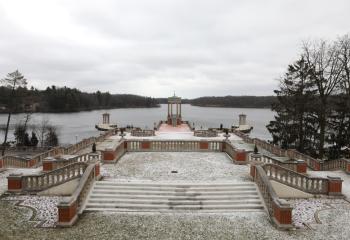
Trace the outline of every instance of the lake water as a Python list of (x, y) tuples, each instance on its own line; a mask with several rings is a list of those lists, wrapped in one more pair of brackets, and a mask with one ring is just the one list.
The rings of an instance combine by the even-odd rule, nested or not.
[[(74, 143), (84, 138), (100, 134), (95, 128), (96, 124), (102, 122), (102, 114), (106, 112), (110, 113), (111, 123), (115, 123), (119, 126), (126, 126), (127, 124), (144, 128), (152, 129), (155, 122), (157, 123), (161, 120), (166, 120), (167, 112), (167, 104), (162, 104), (160, 108), (141, 108), (121, 109), (101, 110), (73, 113), (38, 113), (32, 114), (30, 123), (39, 124), (44, 117), (49, 120), (51, 124), (58, 126), (60, 143)], [(231, 127), (232, 124), (238, 124), (238, 115), (242, 113), (247, 114), (247, 123), (255, 128), (251, 131), (251, 136), (263, 139), (269, 139), (271, 138), (265, 126), (273, 119), (274, 113), (269, 109), (235, 108), (198, 107), (187, 104), (182, 104), (182, 114), (183, 120), (194, 122), (196, 128), (219, 127), (221, 123), (226, 127)], [(25, 114), (16, 114), (12, 116), (11, 124), (15, 124), (24, 118)], [(7, 118), (7, 114), (0, 114), (0, 125), (6, 124)], [(9, 139), (13, 139), (13, 129), (9, 135)], [(4, 134), (2, 131), (0, 137), (2, 143)]]

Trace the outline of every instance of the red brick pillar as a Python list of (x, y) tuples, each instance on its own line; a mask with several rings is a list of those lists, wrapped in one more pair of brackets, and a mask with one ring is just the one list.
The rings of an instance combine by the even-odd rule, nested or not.
[(199, 146), (200, 150), (208, 150), (209, 146), (209, 143), (206, 141), (202, 141), (204, 140), (200, 141)]
[(150, 141), (142, 141), (141, 144), (141, 149), (144, 150), (149, 150), (150, 148), (150, 144), (151, 146)]
[(245, 164), (247, 161), (247, 153), (246, 151), (241, 149), (238, 149), (236, 150), (235, 159), (233, 160), (237, 161), (238, 165), (240, 163)]
[(116, 157), (116, 151), (112, 149), (107, 149), (104, 151), (102, 151), (102, 157), (103, 161), (113, 161)]
[(328, 195), (342, 195), (342, 184), (343, 180), (341, 178), (337, 177), (333, 177), (327, 176), (328, 182)]
[(312, 170), (319, 171), (321, 170), (321, 162), (314, 160), (313, 161), (313, 165), (314, 169)]
[(0, 159), (0, 168), (3, 168), (3, 159)]
[(307, 171), (307, 165), (305, 161), (301, 160), (297, 160), (297, 164), (296, 171), (299, 173), (306, 173)]
[(53, 167), (53, 161), (51, 160), (43, 160), (43, 172), (46, 172), (54, 170)]
[(226, 141), (223, 141), (222, 144), (222, 150), (221, 148), (222, 152), (226, 152)]
[(57, 207), (58, 207), (58, 221), (57, 226), (64, 227), (69, 227), (73, 225), (76, 221), (78, 217), (77, 212), (77, 205), (76, 201), (71, 201), (73, 202), (60, 202)]
[(273, 201), (273, 219), (276, 224), (279, 228), (290, 228), (292, 224), (292, 208), (286, 201), (282, 199), (278, 199), (278, 200)]
[(22, 190), (22, 174), (11, 174), (7, 177), (8, 183), (8, 191), (11, 192), (21, 192)]
[(348, 174), (350, 174), (350, 161), (345, 159), (342, 160), (345, 161), (346, 165), (345, 173), (346, 172)]
[(250, 166), (250, 175), (253, 179), (254, 180), (255, 180), (256, 172), (256, 165), (252, 164)]
[(100, 169), (100, 163), (96, 163), (95, 166), (95, 179), (99, 180), (101, 178)]

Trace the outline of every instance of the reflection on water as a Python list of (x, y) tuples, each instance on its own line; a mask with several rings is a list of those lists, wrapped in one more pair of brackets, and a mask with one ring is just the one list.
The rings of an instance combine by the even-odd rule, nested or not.
[[(130, 125), (137, 126), (144, 128), (152, 129), (155, 122), (157, 123), (160, 120), (166, 120), (167, 108), (167, 104), (162, 104), (160, 108), (136, 108), (122, 109), (98, 110), (86, 112), (72, 113), (61, 113), (57, 114), (49, 113), (36, 113), (31, 116), (31, 123), (35, 123), (39, 124), (43, 118), (49, 119), (52, 124), (57, 126), (59, 130), (60, 141), (63, 143), (73, 143), (77, 140), (98, 134), (94, 127), (98, 123), (102, 121), (102, 113), (107, 112), (111, 114), (111, 123), (116, 123), (120, 126)], [(197, 107), (186, 104), (182, 105), (182, 115), (183, 119), (195, 123), (196, 128), (219, 127), (221, 123), (226, 127), (230, 127), (233, 124), (238, 124), (238, 115), (242, 113), (247, 114), (247, 122), (254, 127), (251, 136), (266, 139), (270, 139), (270, 135), (265, 127), (269, 121), (273, 119), (273, 112), (269, 109), (233, 108), (219, 108)], [(22, 114), (16, 114), (12, 116), (12, 125), (18, 122), (25, 116)], [(6, 124), (7, 118), (7, 114), (0, 114), (0, 125)], [(13, 130), (9, 135), (9, 139), (13, 139)], [(0, 132), (1, 140), (3, 140), (3, 132)]]

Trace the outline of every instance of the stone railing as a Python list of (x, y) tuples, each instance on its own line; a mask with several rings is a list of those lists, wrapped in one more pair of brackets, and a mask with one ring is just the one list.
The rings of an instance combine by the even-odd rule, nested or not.
[(155, 131), (153, 130), (131, 130), (131, 136), (144, 137), (155, 136)]
[(213, 140), (150, 140), (130, 139), (122, 141), (115, 149), (107, 149), (102, 152), (102, 160), (106, 163), (113, 163), (117, 161), (125, 152), (225, 152), (230, 156), (234, 163), (239, 164), (248, 164), (248, 156), (246, 151), (241, 149), (237, 149), (228, 142), (227, 141)]
[(0, 157), (0, 168), (10, 167), (17, 168), (26, 168), (30, 167), (31, 162), (29, 161), (30, 159), (13, 156), (2, 156), (4, 157)]
[(83, 174), (81, 178), (78, 186), (71, 197), (69, 197), (61, 201), (58, 205), (58, 221), (57, 226), (62, 227), (69, 227), (73, 225), (78, 219), (78, 215), (82, 213), (84, 209), (88, 194), (93, 186), (94, 181), (100, 179), (100, 170), (98, 162), (97, 164), (89, 164)]
[(342, 170), (344, 171), (348, 174), (350, 174), (350, 159), (346, 159), (344, 158), (342, 159), (326, 160), (322, 162), (321, 166), (321, 170), (323, 171), (336, 170)]
[(289, 229), (293, 227), (292, 222), (292, 206), (282, 199), (279, 199), (269, 180), (269, 179), (261, 165), (251, 165), (251, 169), (250, 173), (257, 185), (263, 198), (270, 217), (271, 217), (272, 221), (276, 224), (278, 228)]
[(122, 140), (115, 149), (109, 149), (109, 148), (102, 151), (102, 160), (106, 163), (114, 163), (116, 162), (125, 154), (126, 150), (126, 141)]
[(179, 140), (151, 140), (153, 141), (147, 140), (126, 140), (126, 150), (130, 152), (146, 151), (163, 152), (161, 151), (178, 152), (184, 152), (211, 151), (215, 151), (219, 152), (222, 151), (222, 147), (223, 141), (207, 141)]
[(305, 192), (313, 194), (341, 195), (342, 181), (340, 178), (329, 177), (327, 178), (321, 178), (309, 177), (291, 170), (278, 165), (272, 164), (266, 164), (262, 166), (262, 167), (270, 180), (273, 180), (294, 188), (298, 189)]
[(219, 134), (215, 131), (211, 130), (195, 130), (194, 132), (194, 136), (199, 137), (217, 137), (218, 135)]
[(83, 140), (66, 148), (62, 147), (57, 147), (53, 148), (46, 152), (35, 155), (30, 158), (24, 158), (16, 156), (5, 156), (0, 159), (0, 166), (2, 165), (3, 168), (10, 167), (20, 167), (27, 168), (36, 167), (40, 166), (45, 158), (66, 154), (72, 154), (77, 152), (92, 145), (95, 142), (99, 142), (114, 134), (114, 130), (110, 130), (101, 135), (97, 137), (91, 137), (87, 139), (83, 139)]
[(249, 159), (248, 160), (248, 155), (246, 151), (241, 149), (237, 149), (227, 141), (224, 141), (223, 144), (223, 152), (227, 153), (233, 161), (234, 163), (239, 164), (247, 164)]
[(43, 172), (45, 172), (52, 171), (56, 169), (61, 168), (67, 165), (79, 162), (97, 161), (101, 160), (101, 154), (99, 153), (88, 153), (80, 155), (65, 159), (64, 156), (59, 156), (55, 158), (47, 158), (43, 160)]
[(314, 158), (305, 154), (301, 153), (295, 149), (289, 149), (287, 150), (283, 149), (276, 145), (271, 144), (265, 141), (255, 138), (250, 138), (248, 135), (236, 130), (233, 130), (233, 133), (240, 137), (244, 141), (251, 144), (255, 144), (258, 148), (261, 148), (279, 157), (289, 157), (290, 159), (297, 160), (302, 160), (306, 162), (307, 166), (314, 170), (322, 170), (322, 165), (324, 161), (317, 159)]
[(88, 164), (83, 162), (77, 162), (79, 163), (74, 163), (66, 166), (62, 168), (54, 170), (50, 172), (44, 173), (37, 175), (26, 175), (24, 176), (20, 174), (18, 175), (12, 175), (8, 176), (8, 192), (37, 192), (45, 190), (54, 186), (56, 186), (77, 178), (81, 177), (85, 170)]
[(249, 155), (249, 160), (254, 162), (258, 162), (268, 164), (274, 164), (285, 167), (286, 168), (295, 171), (299, 173), (306, 173), (307, 171), (307, 165), (305, 161), (301, 160), (290, 160), (283, 162), (270, 156), (269, 156), (262, 154), (255, 154), (253, 153)]

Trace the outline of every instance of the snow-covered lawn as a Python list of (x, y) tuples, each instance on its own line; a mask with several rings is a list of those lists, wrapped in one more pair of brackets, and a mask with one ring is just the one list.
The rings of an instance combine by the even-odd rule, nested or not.
[[(245, 165), (237, 165), (233, 164), (226, 154), (222, 153), (182, 152), (144, 152), (140, 153), (126, 153), (117, 163), (112, 165), (108, 164), (102, 165), (102, 176), (114, 178), (119, 180), (124, 179), (136, 180), (169, 181), (177, 180), (196, 181), (250, 181), (249, 176), (249, 167)], [(177, 173), (172, 173), (172, 171), (177, 171)]]
[(4, 201), (11, 201), (15, 204), (20, 206), (29, 207), (34, 210), (31, 215), (28, 219), (29, 220), (37, 222), (36, 226), (43, 227), (55, 227), (58, 220), (58, 212), (57, 205), (61, 198), (62, 197), (53, 196), (47, 197), (49, 196), (31, 196), (21, 195), (19, 196), (10, 196), (1, 200)]
[(340, 199), (329, 199), (321, 198), (319, 199), (303, 199), (287, 200), (293, 207), (292, 215), (293, 223), (294, 223), (296, 227), (300, 227), (301, 228), (305, 227), (305, 224), (311, 224), (316, 223), (315, 214), (317, 211), (322, 210), (334, 208), (337, 206), (332, 204), (350, 204), (344, 200)]

